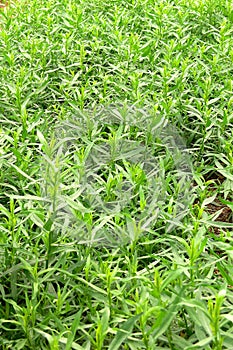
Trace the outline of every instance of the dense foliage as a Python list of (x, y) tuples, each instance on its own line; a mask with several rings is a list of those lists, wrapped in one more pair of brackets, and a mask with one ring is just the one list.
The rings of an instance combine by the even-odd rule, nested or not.
[[(125, 0), (21, 0), (0, 9), (0, 292), (0, 349), (69, 349), (100, 350), (135, 349), (211, 350), (232, 349), (233, 337), (232, 223), (233, 153), (232, 147), (233, 89), (233, 4), (227, 0)], [(143, 168), (142, 150), (146, 154), (147, 168)], [(170, 146), (173, 140), (177, 144), (174, 152)], [(104, 235), (105, 240), (95, 242)]]

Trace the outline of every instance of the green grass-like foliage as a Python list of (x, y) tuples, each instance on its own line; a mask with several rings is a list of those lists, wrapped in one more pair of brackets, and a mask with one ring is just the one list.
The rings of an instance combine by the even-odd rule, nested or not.
[[(233, 335), (232, 222), (217, 220), (223, 208), (209, 213), (208, 206), (217, 200), (232, 211), (233, 167), (232, 135), (233, 103), (232, 63), (233, 59), (233, 6), (230, 0), (125, 0), (35, 0), (27, 1), (21, 0), (0, 9), (0, 327), (0, 349), (21, 349), (134, 350), (138, 349), (209, 350), (232, 349)], [(163, 145), (163, 138), (151, 132), (150, 125), (164, 119), (185, 139), (193, 165), (193, 175), (189, 198), (185, 189), (186, 216), (179, 217), (179, 209), (182, 205), (182, 188), (185, 179), (176, 175), (176, 169), (171, 152)], [(157, 160), (157, 187), (135, 154), (135, 149), (125, 149), (121, 158), (111, 158), (101, 164), (89, 162), (90, 149), (93, 160), (103, 144), (107, 144), (112, 154), (123, 137), (130, 144), (146, 147)], [(147, 113), (149, 124), (139, 118), (130, 123), (103, 123), (98, 113), (99, 106), (132, 106)], [(108, 232), (108, 239), (119, 244), (89, 244), (94, 232)], [(125, 155), (129, 150), (136, 161), (130, 162)], [(126, 204), (120, 202), (126, 185)], [(84, 186), (82, 180), (87, 174), (88, 178)], [(119, 236), (127, 239), (119, 242)]]

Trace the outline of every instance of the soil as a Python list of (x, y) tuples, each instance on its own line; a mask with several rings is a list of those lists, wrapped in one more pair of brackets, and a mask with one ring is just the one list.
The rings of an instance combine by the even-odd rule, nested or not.
[(2, 9), (10, 5), (10, 0), (0, 0), (0, 10), (2, 7)]
[[(217, 193), (217, 196), (213, 202), (206, 205), (206, 212), (212, 215), (218, 212), (220, 213), (216, 219), (216, 221), (220, 222), (231, 223), (232, 221), (232, 211), (228, 206), (224, 204), (220, 201), (221, 195)], [(222, 175), (217, 172), (209, 174), (208, 173), (205, 177), (206, 181), (211, 180), (213, 180), (213, 183), (209, 186), (210, 192), (214, 192), (213, 193), (217, 191), (219, 186), (223, 183), (225, 179)], [(211, 231), (217, 235), (223, 230), (216, 227), (211, 227)]]

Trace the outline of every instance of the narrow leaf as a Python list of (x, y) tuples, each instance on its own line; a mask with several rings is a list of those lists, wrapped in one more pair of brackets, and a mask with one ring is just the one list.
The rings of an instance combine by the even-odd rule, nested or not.
[(111, 343), (109, 347), (109, 350), (118, 350), (122, 344), (132, 332), (135, 322), (141, 317), (142, 313), (139, 314), (130, 318), (125, 322), (124, 322), (122, 326), (118, 331), (115, 337)]

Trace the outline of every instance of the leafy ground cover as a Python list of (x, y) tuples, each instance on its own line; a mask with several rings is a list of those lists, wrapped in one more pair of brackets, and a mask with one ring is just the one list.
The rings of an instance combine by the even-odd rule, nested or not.
[[(233, 7), (231, 1), (223, 0), (192, 1), (106, 0), (33, 0), (16, 2), (0, 9), (0, 229), (0, 281), (0, 349), (151, 349), (216, 349), (232, 349), (233, 338), (232, 247), (232, 186), (233, 180), (232, 119)], [(177, 147), (170, 147), (174, 140)]]

